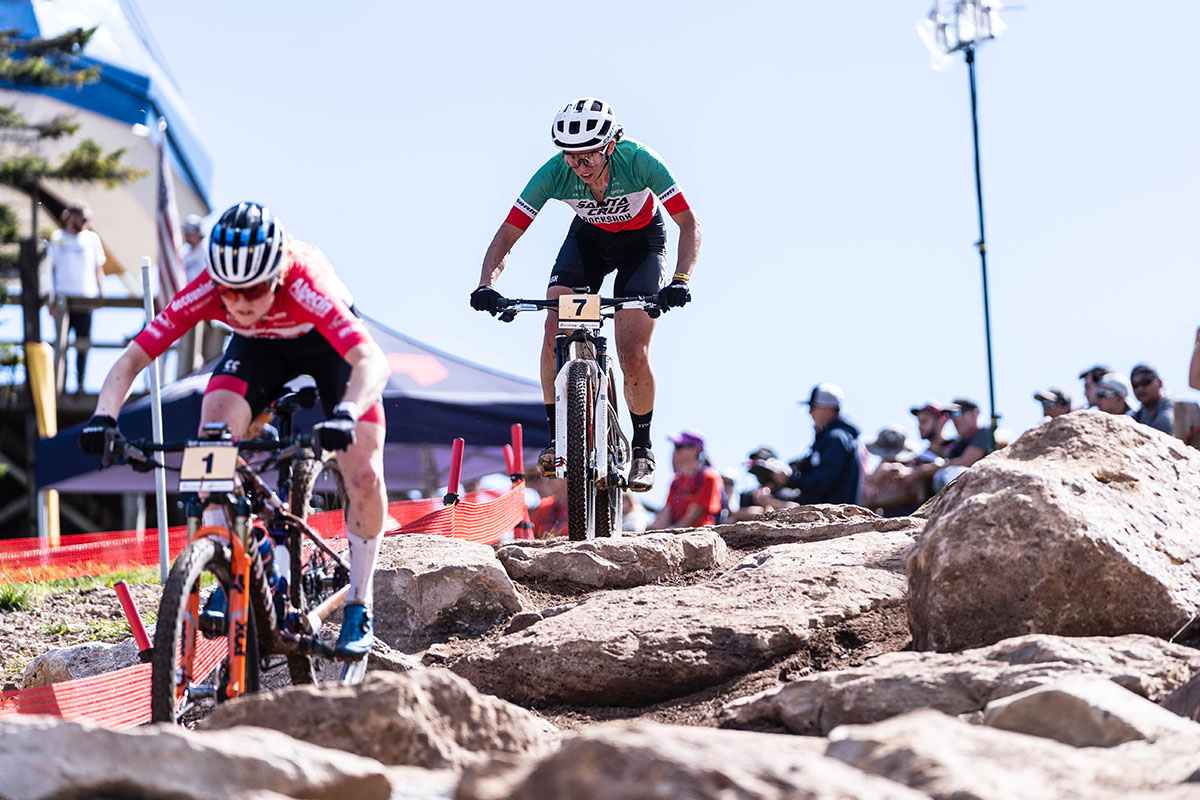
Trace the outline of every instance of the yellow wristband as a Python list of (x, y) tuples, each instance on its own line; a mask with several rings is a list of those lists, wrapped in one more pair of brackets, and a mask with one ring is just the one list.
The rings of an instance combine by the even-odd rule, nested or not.
[(673, 275), (673, 280), (681, 280), (685, 282), (690, 281), (690, 274), (682, 273), (683, 272), (678, 272)]

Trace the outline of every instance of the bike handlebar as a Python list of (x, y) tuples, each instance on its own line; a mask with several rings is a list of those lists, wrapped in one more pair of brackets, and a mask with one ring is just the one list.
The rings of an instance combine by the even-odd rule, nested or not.
[[(601, 312), (602, 317), (612, 318), (618, 310), (643, 308), (653, 318), (668, 310), (668, 307), (661, 304), (656, 296), (635, 296), (622, 298), (600, 298)], [(499, 305), (502, 310), (499, 315), (500, 321), (511, 322), (518, 312), (558, 309), (558, 299), (512, 299), (504, 298)]]
[[(133, 440), (127, 439), (118, 431), (114, 431), (114, 435), (106, 445), (101, 464), (101, 468), (113, 465), (129, 464), (137, 468), (151, 469), (166, 466), (151, 457), (153, 453), (183, 452), (190, 444), (204, 440), (178, 440), (160, 443), (145, 439)], [(254, 439), (235, 442), (239, 453), (277, 452), (292, 448), (304, 448), (311, 447), (311, 436), (306, 434), (297, 434), (285, 441), (274, 439)]]

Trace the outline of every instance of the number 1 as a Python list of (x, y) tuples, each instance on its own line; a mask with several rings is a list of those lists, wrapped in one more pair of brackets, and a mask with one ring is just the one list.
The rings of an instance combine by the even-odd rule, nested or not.
[(208, 455), (204, 456), (202, 460), (206, 463), (206, 473), (212, 473), (213, 469), (214, 460), (215, 454), (210, 452)]

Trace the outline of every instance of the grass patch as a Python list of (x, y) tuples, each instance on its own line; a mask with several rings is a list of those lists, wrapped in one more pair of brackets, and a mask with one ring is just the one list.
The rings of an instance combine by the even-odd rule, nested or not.
[(31, 610), (37, 604), (37, 593), (30, 584), (9, 583), (0, 585), (0, 612), (21, 611)]

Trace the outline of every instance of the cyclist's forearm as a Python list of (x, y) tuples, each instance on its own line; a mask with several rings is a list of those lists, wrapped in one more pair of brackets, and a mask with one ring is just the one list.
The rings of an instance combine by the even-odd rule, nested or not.
[(151, 363), (151, 359), (141, 346), (135, 342), (130, 344), (114, 364), (105, 379), (101, 389), (95, 411), (95, 415), (104, 415), (116, 418), (122, 405), (128, 397), (134, 381), (144, 368)]
[(693, 211), (689, 209), (676, 214), (672, 218), (679, 226), (678, 251), (676, 273), (681, 273), (690, 276), (697, 262), (703, 234), (701, 226)]
[(479, 286), (493, 286), (506, 265), (508, 255), (515, 243), (523, 235), (523, 230), (507, 222), (501, 225), (488, 248), (484, 258)]
[(381, 396), (391, 371), (386, 358), (378, 345), (372, 342), (357, 345), (345, 354), (346, 361), (351, 364), (351, 371), (341, 401), (354, 403), (360, 415)]

